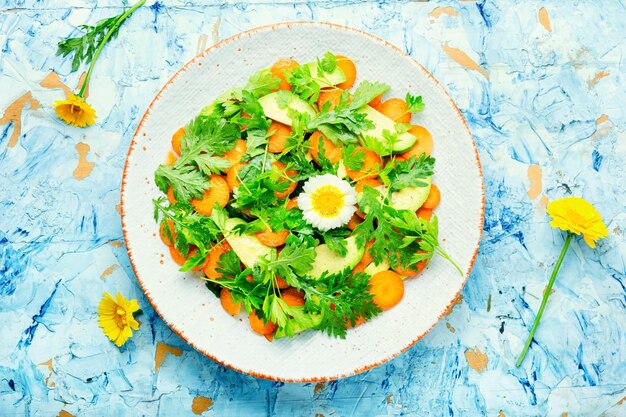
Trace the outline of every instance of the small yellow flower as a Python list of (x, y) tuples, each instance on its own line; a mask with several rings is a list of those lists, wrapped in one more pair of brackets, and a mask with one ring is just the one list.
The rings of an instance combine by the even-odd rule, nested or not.
[(96, 112), (83, 98), (77, 95), (71, 94), (64, 100), (57, 100), (54, 105), (57, 116), (67, 124), (79, 127), (86, 127), (94, 124), (96, 119)]
[(597, 240), (608, 236), (608, 231), (600, 215), (593, 205), (581, 198), (577, 197), (566, 197), (550, 202), (547, 207), (547, 213), (553, 218), (550, 224), (553, 227), (562, 229), (578, 235), (582, 233), (585, 242), (593, 249)]
[(109, 293), (104, 293), (98, 308), (99, 320), (99, 324), (107, 337), (119, 347), (123, 345), (132, 335), (132, 330), (138, 330), (139, 324), (132, 315), (140, 309), (136, 299), (128, 300), (119, 293), (116, 294), (114, 299)]

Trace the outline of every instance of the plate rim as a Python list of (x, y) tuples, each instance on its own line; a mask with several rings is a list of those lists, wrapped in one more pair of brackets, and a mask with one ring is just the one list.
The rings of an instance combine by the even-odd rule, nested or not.
[[(197, 55), (175, 72), (157, 93), (146, 109), (135, 131), (126, 156), (122, 178), (120, 194), (120, 210), (123, 236), (130, 265), (142, 291), (154, 310), (168, 327), (190, 346), (198, 352), (225, 367), (243, 374), (259, 378), (273, 381), (299, 383), (318, 382), (325, 382), (353, 376), (367, 371), (383, 364), (398, 356), (416, 344), (437, 325), (455, 303), (466, 284), (477, 257), (484, 227), (485, 197), (483, 171), (476, 144), (468, 125), (456, 104), (446, 90), (432, 74), (422, 66), (419, 62), (397, 46), (379, 37), (362, 30), (343, 25), (327, 22), (301, 21), (290, 21), (259, 26), (235, 34), (216, 43)], [(178, 330), (175, 325), (166, 320), (156, 304), (148, 294), (143, 282), (138, 273), (133, 260), (132, 250), (127, 235), (125, 197), (129, 160), (131, 154), (135, 149), (139, 133), (146, 119), (151, 113), (153, 107), (167, 89), (179, 76), (195, 63), (214, 50), (245, 36), (249, 36), (255, 33), (285, 28), (290, 29), (295, 26), (316, 26), (343, 30), (364, 36), (394, 50), (414, 65), (436, 84), (439, 89), (449, 101), (468, 134), (471, 140), (481, 185), (481, 207), (479, 233), (475, 248), (468, 269), (463, 275), (463, 281), (458, 291), (434, 323), (425, 331), (419, 335), (406, 346), (395, 352), (390, 354), (380, 361), (356, 368), (347, 373), (326, 376), (299, 378), (283, 378), (273, 375), (268, 375), (252, 370), (244, 370), (231, 363), (226, 363), (193, 343)]]

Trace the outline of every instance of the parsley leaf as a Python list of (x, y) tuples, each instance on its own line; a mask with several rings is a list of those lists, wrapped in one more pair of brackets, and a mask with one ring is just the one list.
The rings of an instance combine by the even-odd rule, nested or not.
[(422, 96), (414, 96), (409, 93), (407, 93), (406, 97), (406, 101), (409, 113), (417, 113), (423, 111), (425, 104), (423, 103)]
[(209, 183), (201, 172), (191, 166), (173, 167), (165, 165), (160, 165), (155, 172), (155, 182), (158, 188), (164, 193), (168, 192), (170, 185), (177, 200), (187, 202), (193, 198), (200, 197), (203, 193), (209, 187)]
[(327, 244), (328, 248), (342, 257), (345, 257), (347, 253), (347, 243), (345, 238), (349, 235), (349, 230), (336, 229), (321, 233), (325, 244)]
[(366, 155), (362, 150), (357, 151), (353, 145), (349, 145), (344, 148), (343, 159), (344, 166), (349, 169), (355, 171), (359, 171), (363, 168)]
[(292, 94), (288, 91), (284, 90), (278, 90), (276, 98), (276, 102), (279, 108), (281, 109), (285, 109), (291, 102), (293, 98)]
[(392, 163), (388, 163), (384, 170), (379, 174), (382, 180), (389, 187), (390, 191), (394, 191), (409, 187), (426, 187), (427, 183), (423, 181), (434, 174), (434, 167), (435, 159), (423, 153), (417, 158), (413, 155), (408, 161), (396, 160)]
[(318, 66), (318, 71), (321, 76), (321, 73), (327, 73), (329, 74), (334, 72), (337, 66), (337, 57), (333, 54), (331, 52), (327, 51), (324, 55), (322, 59), (318, 58), (317, 62)]
[(244, 88), (246, 90), (256, 98), (263, 96), (277, 89), (281, 82), (279, 78), (273, 76), (273, 75), (269, 69), (262, 69), (251, 76), (248, 82)]
[(376, 97), (383, 94), (389, 90), (389, 85), (383, 83), (377, 82), (372, 83), (364, 79), (359, 85), (355, 91), (352, 100), (349, 104), (349, 108), (354, 109), (358, 109), (369, 103), (371, 101)]

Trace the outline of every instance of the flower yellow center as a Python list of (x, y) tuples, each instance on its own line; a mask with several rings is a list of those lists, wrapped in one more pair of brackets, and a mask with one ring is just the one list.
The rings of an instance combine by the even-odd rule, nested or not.
[(324, 185), (313, 192), (311, 196), (311, 202), (313, 210), (323, 217), (331, 218), (339, 215), (344, 205), (344, 194), (340, 189), (333, 185)]
[(122, 329), (127, 326), (127, 321), (126, 312), (122, 307), (118, 306), (115, 312), (114, 319), (116, 324), (118, 328)]

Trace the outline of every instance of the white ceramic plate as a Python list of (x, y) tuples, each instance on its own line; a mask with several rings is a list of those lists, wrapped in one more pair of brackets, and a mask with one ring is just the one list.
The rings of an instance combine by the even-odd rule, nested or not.
[[(141, 120), (128, 154), (122, 185), (122, 215), (124, 234), (130, 259), (139, 282), (156, 311), (175, 332), (197, 350), (227, 367), (262, 378), (290, 381), (322, 381), (356, 374), (388, 361), (414, 344), (436, 324), (459, 294), (471, 269), (477, 252), (483, 224), (484, 195), (480, 163), (470, 132), (454, 103), (434, 78), (422, 67), (399, 49), (382, 40), (351, 28), (319, 23), (288, 23), (254, 29), (224, 40), (212, 47), (179, 70), (157, 95)], [(293, 339), (281, 339), (270, 343), (252, 332), (246, 320), (235, 319), (223, 311), (218, 300), (193, 273), (181, 273), (158, 236), (158, 225), (154, 223), (152, 198), (161, 194), (153, 182), (153, 173), (169, 151), (171, 135), (219, 94), (230, 87), (242, 86), (253, 72), (269, 66), (280, 57), (292, 57), (300, 62), (308, 62), (326, 51), (348, 56), (355, 61), (358, 73), (357, 84), (362, 80), (381, 81), (389, 84), (392, 90), (384, 97), (403, 97), (407, 91), (423, 96), (427, 108), (412, 120), (427, 127), (433, 135), (436, 170), (434, 181), (441, 189), (442, 199), (438, 210), (441, 243), (466, 274), (462, 277), (443, 259), (435, 258), (418, 278), (406, 280), (405, 296), (399, 305), (349, 332), (345, 340), (330, 337), (318, 332), (306, 332)]]

